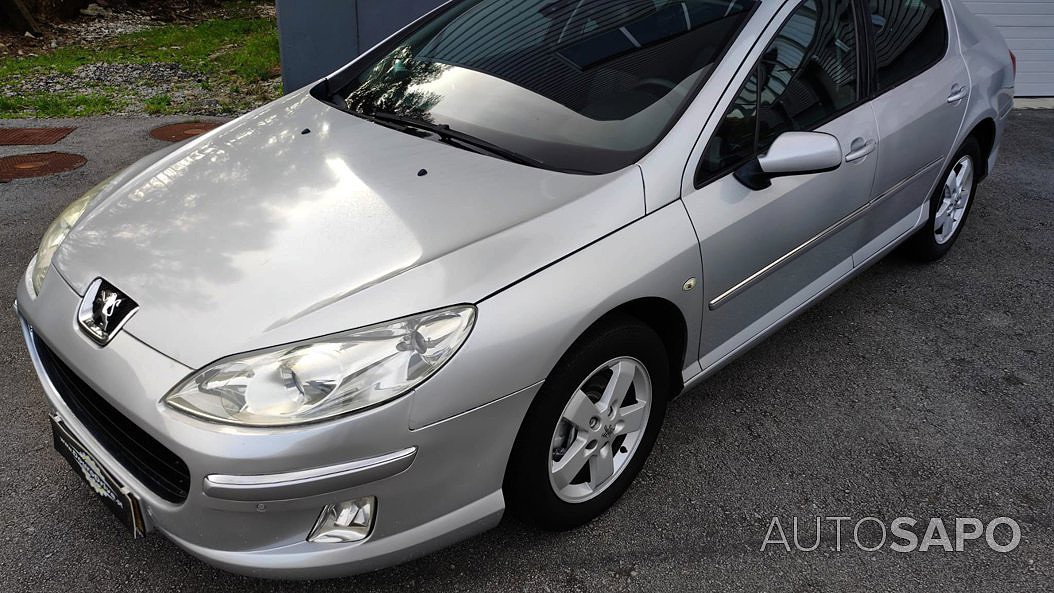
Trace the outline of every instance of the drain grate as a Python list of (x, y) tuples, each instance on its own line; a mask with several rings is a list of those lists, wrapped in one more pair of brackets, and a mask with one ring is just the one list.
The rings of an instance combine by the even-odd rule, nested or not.
[(183, 123), (167, 125), (155, 129), (150, 132), (151, 136), (157, 139), (170, 142), (179, 142), (202, 134), (220, 126), (222, 124), (209, 122), (189, 122)]
[(4, 146), (21, 145), (49, 145), (54, 144), (64, 138), (77, 128), (69, 127), (61, 128), (58, 127), (54, 128), (6, 128), (0, 129), (0, 145)]
[(0, 158), (0, 182), (4, 183), (17, 179), (46, 176), (57, 173), (71, 171), (83, 166), (88, 160), (82, 156), (68, 153), (54, 152), (46, 152), (4, 157)]

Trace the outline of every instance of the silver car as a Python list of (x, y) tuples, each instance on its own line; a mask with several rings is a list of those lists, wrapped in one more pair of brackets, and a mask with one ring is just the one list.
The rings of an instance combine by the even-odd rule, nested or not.
[(693, 386), (895, 248), (921, 261), (942, 258), (961, 234), (979, 182), (991, 172), (1013, 98), (1014, 60), (1000, 36), (954, 0), (463, 0), (439, 8), (331, 76), (196, 139), (141, 160), (74, 202), (51, 224), (18, 289), (17, 311), (50, 407), (55, 446), (136, 536), (158, 531), (192, 554), (227, 570), (270, 577), (317, 578), (372, 570), (438, 549), (496, 525), (506, 511), (548, 530), (584, 525), (616, 502), (641, 469), (658, 435), (669, 399)]

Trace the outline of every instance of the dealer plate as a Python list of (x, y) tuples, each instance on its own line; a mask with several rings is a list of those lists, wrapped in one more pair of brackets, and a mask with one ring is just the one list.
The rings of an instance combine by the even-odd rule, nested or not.
[(60, 418), (52, 417), (51, 422), (55, 449), (61, 454), (93, 491), (127, 528), (134, 538), (142, 537), (145, 532), (142, 510), (138, 497), (122, 484), (107, 470), (94, 457), (66, 427)]

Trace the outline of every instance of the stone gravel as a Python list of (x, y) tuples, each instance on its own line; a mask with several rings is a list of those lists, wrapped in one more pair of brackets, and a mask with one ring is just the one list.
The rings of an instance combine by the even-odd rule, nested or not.
[(125, 9), (117, 12), (112, 12), (102, 15), (95, 15), (91, 18), (82, 18), (74, 21), (53, 23), (53, 25), (63, 36), (83, 44), (95, 42), (119, 35), (143, 31), (163, 24), (153, 19), (150, 15), (143, 12)]
[(90, 93), (102, 88), (121, 88), (124, 92), (144, 97), (150, 97), (168, 93), (175, 87), (204, 82), (206, 77), (185, 70), (177, 63), (148, 63), (144, 64), (126, 63), (107, 64), (102, 62), (77, 67), (72, 73), (52, 73), (26, 79), (2, 90), (0, 94), (11, 96), (30, 93), (66, 93), (79, 94)]

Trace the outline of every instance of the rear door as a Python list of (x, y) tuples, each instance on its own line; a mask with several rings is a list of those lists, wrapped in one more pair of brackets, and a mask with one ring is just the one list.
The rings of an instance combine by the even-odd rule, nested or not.
[(971, 84), (965, 61), (960, 52), (954, 26), (941, 0), (862, 0), (869, 25), (869, 42), (872, 48), (874, 105), (880, 137), (874, 191), (875, 206), (860, 225), (862, 247), (853, 257), (859, 264), (914, 227), (922, 216), (928, 216), (928, 198), (950, 155), (964, 118)]
[[(723, 107), (725, 115), (691, 164), (699, 163), (694, 182), (682, 199), (696, 228), (703, 258), (703, 294), (702, 365), (705, 369), (716, 364), (852, 269), (852, 256), (858, 237), (840, 229), (840, 225), (870, 200), (875, 169), (876, 121), (862, 84), (864, 56), (857, 24), (858, 6), (854, 0), (809, 0), (788, 3), (774, 23), (779, 32), (758, 48), (730, 87), (730, 104)], [(736, 179), (734, 172), (766, 150), (782, 132), (819, 131), (836, 137), (847, 160), (835, 171), (772, 179), (771, 187), (753, 191)]]

